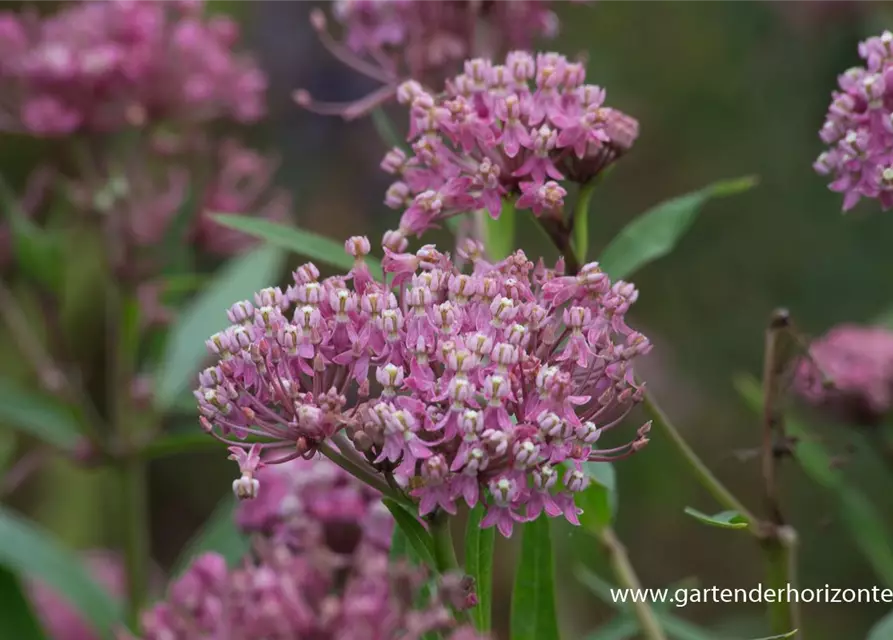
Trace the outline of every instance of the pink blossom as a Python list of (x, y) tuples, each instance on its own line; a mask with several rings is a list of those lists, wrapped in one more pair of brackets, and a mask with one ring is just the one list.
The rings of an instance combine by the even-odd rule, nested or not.
[(109, 132), (166, 120), (201, 122), (222, 116), (253, 123), (264, 114), (266, 80), (252, 60), (233, 52), (238, 39), (238, 26), (228, 18), (203, 16), (201, 3), (162, 3), (146, 0), (130, 2), (85, 1), (68, 5), (38, 20), (33, 14), (22, 18), (10, 13), (0, 14), (0, 87), (8, 113), (0, 113), (0, 127), (6, 130), (23, 130), (39, 136), (61, 136), (74, 131)]
[[(312, 455), (343, 431), (374, 474), (384, 469), (419, 502), (422, 514), (438, 509), (454, 513), (459, 502), (487, 505), (487, 523), (510, 535), (512, 523), (534, 519), (542, 513), (577, 521), (572, 496), (584, 486), (575, 475), (556, 482), (559, 467), (577, 468), (585, 461), (615, 460), (634, 453), (647, 442), (647, 424), (626, 444), (606, 450), (596, 447), (601, 432), (615, 427), (644, 394), (633, 373), (633, 360), (651, 349), (647, 339), (627, 325), (624, 317), (638, 293), (629, 283), (611, 283), (595, 262), (584, 266), (578, 276), (564, 276), (531, 263), (521, 251), (494, 265), (470, 251), (471, 272), (462, 274), (449, 257), (428, 244), (413, 255), (387, 251), (383, 270), (392, 277), (389, 285), (364, 277), (362, 294), (356, 288), (356, 272), (319, 281), (319, 272), (311, 264), (301, 268), (285, 294), (269, 289), (230, 308), (231, 327), (211, 337), (207, 344), (219, 362), (201, 374), (196, 396), (205, 430), (233, 447), (258, 449), (268, 466)], [(353, 239), (347, 247), (365, 246), (364, 239)]]
[(853, 67), (838, 78), (839, 90), (834, 92), (825, 122), (819, 135), (828, 148), (820, 154), (813, 167), (819, 173), (830, 177), (829, 189), (843, 194), (843, 211), (851, 210), (862, 198), (877, 199), (883, 211), (893, 207), (893, 107), (893, 33), (886, 31), (879, 36), (870, 38), (859, 45), (859, 53), (867, 66)]
[(827, 409), (840, 418), (859, 424), (865, 423), (874, 424), (893, 409), (893, 332), (881, 327), (865, 327), (853, 325), (840, 325), (812, 344), (809, 351), (811, 359), (805, 359), (800, 362), (796, 371), (795, 386), (799, 394), (809, 403)]
[(618, 110), (603, 106), (606, 92), (601, 87), (584, 84), (586, 68), (555, 53), (533, 55), (517, 50), (506, 57), (503, 65), (480, 59), (467, 60), (464, 73), (447, 80), (444, 92), (436, 94), (411, 81), (404, 84), (400, 93), (410, 105), (410, 133), (413, 155), (397, 150), (389, 151), (382, 164), (396, 179), (386, 196), (387, 205), (404, 211), (396, 233), (403, 238), (424, 233), (450, 217), (486, 208), (493, 218), (500, 216), (502, 199), (516, 200), (517, 209), (533, 208), (535, 214), (561, 215), (566, 188), (559, 183), (567, 180), (585, 184), (631, 148), (638, 134), (638, 122)]

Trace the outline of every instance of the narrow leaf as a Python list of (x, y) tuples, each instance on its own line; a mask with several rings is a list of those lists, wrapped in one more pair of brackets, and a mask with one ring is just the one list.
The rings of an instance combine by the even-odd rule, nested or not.
[(685, 513), (693, 517), (703, 523), (711, 526), (728, 529), (743, 529), (748, 527), (748, 521), (738, 511), (725, 511), (712, 515), (705, 514), (691, 507), (685, 507)]
[(521, 552), (516, 573), (511, 606), (510, 640), (557, 640), (559, 636), (555, 597), (554, 562), (550, 531), (550, 520), (543, 515), (532, 522), (525, 523), (523, 527)]
[(67, 450), (73, 448), (79, 438), (79, 426), (69, 409), (48, 396), (33, 393), (7, 380), (0, 379), (0, 423), (33, 436), (56, 447)]
[(0, 206), (3, 210), (3, 216), (9, 223), (13, 251), (17, 264), (27, 276), (52, 290), (57, 291), (60, 283), (62, 271), (61, 267), (62, 261), (61, 247), (58, 238), (35, 224), (27, 215), (11, 187), (0, 177)]
[(584, 466), (584, 470), (590, 478), (590, 484), (585, 490), (576, 494), (577, 506), (583, 509), (580, 519), (582, 525), (588, 530), (594, 533), (598, 533), (605, 527), (611, 524), (616, 513), (617, 504), (615, 471), (612, 465), (606, 462), (586, 462)]
[(283, 251), (275, 247), (265, 246), (233, 259), (219, 271), (203, 293), (196, 298), (183, 312), (167, 338), (164, 354), (155, 376), (156, 402), (158, 408), (167, 409), (186, 391), (207, 356), (205, 341), (214, 333), (228, 327), (226, 311), (232, 304), (251, 295), (256, 291), (272, 283), (279, 271), (284, 259)]
[(487, 211), (483, 211), (480, 215), (484, 216), (485, 237), (484, 242), (488, 256), (495, 261), (500, 261), (507, 257), (515, 248), (515, 240), (517, 213), (515, 209), (514, 202), (504, 198), (501, 212), (499, 218), (494, 220)]
[(24, 518), (4, 508), (0, 508), (0, 564), (17, 574), (38, 580), (50, 587), (62, 598), (69, 602), (91, 624), (106, 637), (110, 637), (114, 628), (121, 624), (121, 611), (114, 599), (89, 576), (80, 560), (70, 552), (62, 547), (48, 534)]
[(436, 570), (436, 565), (432, 540), (430, 535), (424, 528), (417, 518), (395, 501), (386, 498), (382, 501), (394, 517), (397, 524), (406, 535), (408, 543), (422, 561), (432, 568)]
[[(308, 231), (258, 218), (226, 214), (218, 214), (213, 216), (216, 221), (222, 225), (261, 239), (272, 245), (345, 270), (351, 269), (354, 264), (354, 258), (346, 253), (343, 244), (321, 235)], [(380, 279), (382, 275), (381, 262), (368, 255), (365, 260), (373, 276)]]
[[(884, 520), (865, 495), (846, 482), (845, 477), (835, 467), (831, 456), (820, 442), (811, 435), (808, 426), (786, 415), (785, 424), (787, 432), (796, 442), (794, 456), (800, 466), (811, 480), (828, 490), (836, 499), (843, 521), (855, 543), (875, 572), (888, 587), (893, 587), (893, 549), (890, 542), (893, 538)], [(735, 380), (736, 388), (747, 404), (756, 412), (762, 412), (762, 393), (759, 383), (751, 377), (741, 376)]]
[(495, 538), (495, 528), (482, 529), (480, 524), (485, 512), (483, 505), (479, 504), (469, 513), (466, 529), (465, 544), (465, 571), (474, 578), (478, 603), (470, 612), (476, 628), (480, 631), (489, 631), (491, 627), (492, 604), (493, 564), (493, 553)]
[[(761, 638), (755, 640), (783, 640), (795, 637), (799, 630), (796, 629), (784, 634)], [(874, 640), (870, 638), (869, 638), (869, 640)]]
[(393, 531), (391, 544), (389, 552), (389, 556), (392, 561), (402, 558), (409, 558), (410, 548), (407, 536), (403, 529), (399, 526), (395, 526)]
[(234, 496), (230, 495), (220, 501), (220, 502), (202, 527), (187, 544), (175, 564), (175, 575), (185, 570), (196, 557), (206, 552), (215, 552), (224, 557), (229, 565), (233, 566), (247, 554), (250, 546), (249, 538), (243, 534), (237, 529), (235, 521), (235, 513), (237, 502)]
[(0, 638), (7, 638), (17, 640), (47, 640), (47, 637), (35, 615), (31, 605), (24, 592), (22, 583), (16, 575), (6, 567), (0, 567)]
[(873, 626), (865, 640), (889, 640), (893, 639), (893, 610), (887, 614)]
[(743, 192), (755, 186), (757, 182), (754, 177), (744, 177), (715, 183), (701, 190), (666, 201), (643, 213), (626, 226), (611, 242), (601, 255), (600, 264), (613, 280), (626, 278), (647, 264), (670, 253), (676, 244), (693, 223), (701, 207), (712, 198), (728, 196)]

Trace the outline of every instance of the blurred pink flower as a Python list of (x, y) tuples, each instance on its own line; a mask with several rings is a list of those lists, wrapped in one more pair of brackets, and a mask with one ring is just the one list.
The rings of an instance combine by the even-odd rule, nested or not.
[[(100, 640), (100, 634), (65, 600), (48, 587), (38, 582), (33, 582), (28, 585), (28, 592), (38, 617), (51, 640)], [(123, 600), (126, 594), (126, 576), (121, 558), (111, 551), (98, 550), (85, 553), (83, 557), (92, 578), (114, 596)]]
[(43, 18), (32, 12), (0, 14), (0, 129), (23, 130), (39, 136), (65, 135), (74, 131), (107, 132), (164, 120), (203, 121), (221, 116), (251, 123), (264, 115), (266, 78), (252, 60), (233, 51), (239, 37), (237, 24), (224, 16), (204, 16), (202, 2), (111, 1), (74, 2)]
[(810, 355), (814, 362), (804, 358), (797, 367), (794, 387), (807, 402), (831, 411), (838, 418), (858, 424), (875, 424), (893, 409), (893, 332), (881, 327), (866, 327), (854, 325), (841, 325), (833, 329), (810, 346)]

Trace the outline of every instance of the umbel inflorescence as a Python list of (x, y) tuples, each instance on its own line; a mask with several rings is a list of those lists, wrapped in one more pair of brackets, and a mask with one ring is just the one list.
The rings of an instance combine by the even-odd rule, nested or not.
[(468, 626), (458, 626), (448, 608), (465, 609), (475, 603), (470, 581), (449, 573), (430, 581), (424, 569), (389, 557), (394, 521), (374, 491), (328, 461), (317, 460), (267, 468), (260, 472), (266, 490), (259, 500), (243, 503), (235, 516), (240, 528), (254, 540), (252, 553), (231, 570), (222, 556), (211, 552), (198, 557), (169, 588), (166, 598), (142, 615), (143, 640), (255, 640), (262, 638), (273, 640), (380, 640), (421, 638), (427, 632), (442, 632), (450, 640), (485, 640)]
[(865, 66), (852, 67), (839, 77), (839, 90), (835, 92), (819, 137), (829, 146), (814, 163), (815, 170), (832, 178), (830, 189), (844, 194), (843, 209), (848, 211), (863, 197), (879, 200), (884, 210), (893, 207), (893, 33), (886, 31), (879, 36), (867, 39), (859, 45), (859, 54), (865, 62)]
[(219, 362), (201, 373), (197, 397), (204, 429), (229, 445), (243, 472), (233, 486), (242, 497), (253, 497), (259, 488), (255, 472), (260, 466), (332, 452), (332, 442), (372, 473), (379, 473), (418, 502), (421, 515), (440, 509), (454, 514), (458, 502), (487, 505), (484, 523), (510, 536), (514, 522), (536, 519), (542, 512), (577, 522), (574, 494), (588, 485), (581, 463), (617, 459), (635, 452), (646, 443), (647, 424), (625, 445), (600, 450), (600, 436), (617, 425), (644, 393), (633, 372), (633, 360), (651, 349), (647, 338), (627, 325), (624, 316), (638, 295), (632, 284), (611, 281), (593, 262), (574, 276), (530, 262), (521, 250), (496, 265), (486, 262), (473, 242), (461, 252), (472, 271), (463, 274), (448, 256), (427, 245), (414, 254), (385, 251), (385, 282), (374, 278), (364, 260), (371, 247), (366, 237), (348, 239), (346, 249), (357, 261), (349, 274), (320, 280), (317, 268), (309, 263), (294, 271), (294, 284), (285, 291), (269, 287), (228, 310), (232, 326), (206, 341)]
[(496, 65), (485, 59), (466, 60), (463, 73), (447, 81), (444, 92), (434, 94), (412, 79), (399, 87), (397, 100), (410, 106), (409, 133), (413, 153), (409, 154), (397, 147), (388, 152), (380, 166), (398, 178), (387, 191), (385, 204), (403, 212), (398, 230), (387, 233), (385, 243), (394, 250), (404, 250), (406, 236), (418, 236), (448, 217), (485, 208), (493, 218), (499, 217), (505, 198), (521, 209), (531, 209), (535, 215), (561, 216), (567, 191), (562, 185), (563, 180), (586, 184), (632, 147), (639, 133), (637, 120), (605, 104), (605, 89), (585, 82), (585, 66), (555, 53), (509, 52), (503, 63)]

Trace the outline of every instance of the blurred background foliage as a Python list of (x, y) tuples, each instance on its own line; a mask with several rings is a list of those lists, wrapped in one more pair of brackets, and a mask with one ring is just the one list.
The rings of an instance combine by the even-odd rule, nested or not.
[[(893, 216), (872, 214), (872, 202), (844, 218), (839, 199), (810, 168), (821, 147), (817, 135), (838, 73), (857, 63), (856, 42), (893, 24), (893, 7), (875, 2), (597, 2), (589, 5), (561, 4), (563, 35), (551, 45), (564, 54), (587, 56), (589, 80), (607, 87), (610, 103), (640, 119), (642, 136), (594, 196), (590, 245), (594, 256), (632, 216), (667, 198), (724, 178), (756, 174), (761, 185), (744, 195), (712, 202), (673, 254), (647, 267), (635, 280), (641, 294), (632, 319), (656, 344), (643, 375), (699, 453), (752, 508), (759, 511), (759, 473), (757, 460), (736, 454), (758, 444), (758, 422), (734, 391), (734, 374), (760, 374), (764, 328), (772, 308), (786, 306), (806, 334), (818, 334), (840, 321), (872, 321), (893, 301)], [(384, 149), (368, 119), (348, 123), (300, 111), (289, 96), (299, 86), (328, 99), (349, 99), (369, 90), (368, 81), (347, 71), (325, 53), (306, 22), (311, 2), (211, 3), (240, 20), (271, 81), (271, 117), (250, 132), (255, 141), (281, 155), (280, 182), (296, 195), (296, 223), (336, 239), (363, 232), (376, 239), (396, 218), (382, 203), (388, 177), (376, 168)], [(620, 504), (617, 528), (646, 587), (664, 586), (695, 577), (700, 586), (753, 588), (764, 576), (759, 555), (749, 537), (700, 526), (682, 512), (688, 504), (710, 512), (713, 506), (659, 436), (643, 453), (617, 465)], [(151, 469), (152, 545), (156, 562), (166, 569), (229, 488), (233, 471), (221, 449), (156, 461)], [(783, 475), (784, 501), (801, 535), (801, 587), (869, 587), (879, 582), (848, 536), (830, 497), (791, 466)], [(12, 501), (75, 547), (102, 547), (115, 538), (104, 525), (110, 476), (55, 462), (14, 495)], [(568, 638), (577, 638), (607, 620), (612, 611), (578, 583), (574, 568), (581, 562), (603, 573), (606, 563), (594, 539), (568, 526), (557, 531), (559, 604)], [(843, 472), (879, 505), (888, 524), (893, 520), (887, 472), (859, 433), (828, 425), (816, 431), (829, 450), (850, 455)], [(805, 606), (806, 627), (812, 640), (860, 639), (888, 607), (877, 603)], [(720, 633), (754, 637), (765, 631), (759, 604), (694, 604), (676, 613)], [(11, 184), (21, 185), (30, 169), (52, 146), (9, 138), (0, 145), (0, 169)], [(498, 563), (496, 623), (506, 624), (512, 566), (509, 554)], [(555, 254), (531, 224), (519, 223), (520, 243), (529, 253)], [(2, 373), (21, 375), (18, 353), (8, 339), (2, 345)], [(186, 411), (171, 426), (186, 431), (199, 429), (194, 414)], [(77, 269), (90, 254), (71, 256), (65, 270)], [(404, 112), (393, 108), (392, 119), (403, 126)], [(101, 332), (85, 330), (88, 339), (101, 339)]]

